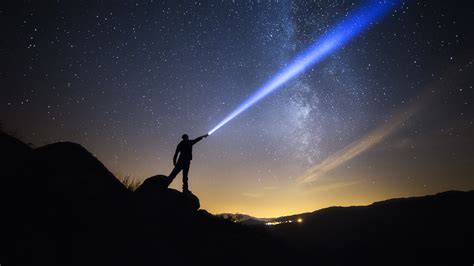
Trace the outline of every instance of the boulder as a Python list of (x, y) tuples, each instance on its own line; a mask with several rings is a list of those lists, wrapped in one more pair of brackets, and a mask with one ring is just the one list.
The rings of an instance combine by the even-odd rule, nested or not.
[(200, 207), (199, 199), (193, 194), (191, 192), (183, 193), (173, 189), (168, 188), (171, 181), (166, 175), (156, 175), (145, 180), (134, 192), (141, 206), (145, 208), (147, 212), (162, 213), (171, 214), (169, 213), (189, 214), (197, 212)]

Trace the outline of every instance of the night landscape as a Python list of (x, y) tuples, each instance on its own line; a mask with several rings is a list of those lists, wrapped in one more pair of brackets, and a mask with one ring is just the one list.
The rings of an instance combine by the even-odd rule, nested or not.
[(4, 1), (0, 6), (2, 36), (0, 40), (0, 127), (1, 181), (0, 266), (17, 265), (474, 265), (474, 131), (473, 118), (474, 4), (469, 1), (251, 1), (146, 1)]

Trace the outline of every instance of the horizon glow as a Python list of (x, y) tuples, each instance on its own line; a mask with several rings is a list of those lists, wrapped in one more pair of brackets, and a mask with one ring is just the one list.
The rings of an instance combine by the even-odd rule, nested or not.
[(400, 0), (390, 0), (380, 1), (372, 0), (364, 6), (358, 9), (328, 32), (318, 39), (310, 46), (298, 55), (258, 89), (211, 130), (207, 133), (210, 135), (249, 108), (282, 86), (289, 81), (297, 77), (310, 67), (315, 65), (343, 46), (360, 33), (397, 6)]

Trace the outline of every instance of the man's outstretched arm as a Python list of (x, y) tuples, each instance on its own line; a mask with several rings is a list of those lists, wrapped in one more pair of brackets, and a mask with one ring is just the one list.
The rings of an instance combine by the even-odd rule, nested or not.
[(191, 141), (192, 145), (193, 145), (200, 141), (204, 138), (208, 137), (208, 134), (206, 134), (204, 135), (199, 137)]

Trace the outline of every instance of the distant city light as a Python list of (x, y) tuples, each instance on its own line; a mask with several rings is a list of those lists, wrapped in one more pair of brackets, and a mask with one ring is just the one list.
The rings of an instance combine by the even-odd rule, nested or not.
[(272, 226), (282, 224), (288, 223), (292, 223), (294, 221), (290, 220), (285, 220), (287, 221), (280, 221), (266, 222), (265, 225)]
[(298, 220), (293, 221), (293, 220), (277, 221), (266, 222), (265, 225), (270, 226), (278, 225), (283, 224), (296, 222), (298, 223), (302, 223), (303, 221), (303, 219), (301, 218), (296, 219)]

